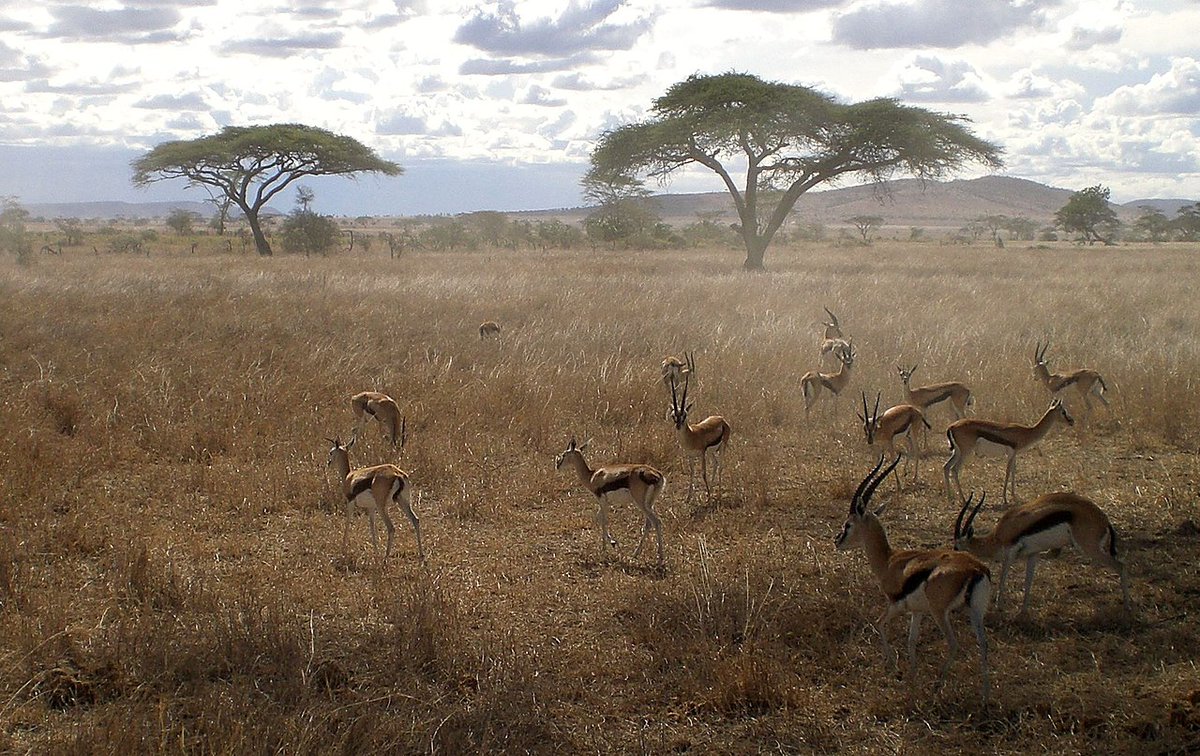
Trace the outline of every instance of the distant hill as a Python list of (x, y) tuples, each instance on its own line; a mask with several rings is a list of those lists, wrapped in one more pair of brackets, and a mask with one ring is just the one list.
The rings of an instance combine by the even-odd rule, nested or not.
[[(1064, 205), (1074, 190), (1051, 187), (1031, 180), (1000, 176), (991, 176), (974, 179), (942, 182), (907, 179), (892, 181), (881, 187), (867, 184), (810, 192), (801, 197), (791, 215), (797, 223), (817, 223), (831, 226), (844, 225), (847, 218), (857, 215), (883, 216), (886, 227), (918, 227), (942, 231), (958, 229), (979, 216), (998, 215), (1027, 218), (1039, 224), (1051, 224), (1055, 212)], [(214, 213), (211, 203), (180, 201), (135, 203), (107, 202), (32, 204), (25, 207), (34, 218), (125, 219), (163, 219), (175, 209), (185, 209), (207, 219)], [(704, 218), (727, 224), (738, 221), (729, 197), (723, 192), (655, 195), (648, 200), (665, 222), (680, 227)], [(1197, 200), (1171, 199), (1143, 199), (1112, 206), (1123, 221), (1131, 221), (1139, 215), (1141, 206), (1152, 206), (1172, 218), (1179, 207)], [(533, 220), (556, 219), (579, 224), (591, 208), (577, 207), (505, 213), (511, 217)], [(280, 215), (279, 210), (267, 209), (265, 215)]]

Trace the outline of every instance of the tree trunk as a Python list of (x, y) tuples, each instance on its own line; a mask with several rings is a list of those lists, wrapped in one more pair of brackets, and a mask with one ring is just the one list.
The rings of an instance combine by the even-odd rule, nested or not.
[(742, 268), (747, 271), (761, 271), (765, 270), (764, 262), (765, 252), (767, 245), (767, 240), (759, 236), (755, 235), (745, 239), (745, 244), (747, 251), (747, 255)]
[(251, 230), (255, 243), (257, 252), (262, 256), (271, 256), (273, 253), (270, 245), (261, 227), (257, 211), (243, 209), (248, 224)]

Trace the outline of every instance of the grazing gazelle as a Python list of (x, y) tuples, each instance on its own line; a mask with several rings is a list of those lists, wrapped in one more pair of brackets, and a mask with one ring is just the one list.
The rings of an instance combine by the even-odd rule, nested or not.
[(488, 320), (481, 323), (478, 330), (481, 341), (490, 336), (498, 337), (501, 332), (501, 327), (496, 321)]
[(958, 644), (950, 620), (951, 613), (961, 610), (968, 614), (980, 648), (983, 688), (983, 707), (987, 706), (989, 691), (989, 677), (984, 619), (990, 600), (991, 580), (989, 568), (973, 555), (947, 548), (893, 551), (884, 528), (878, 518), (884, 507), (872, 511), (867, 507), (874, 490), (899, 462), (898, 458), (876, 478), (885, 460), (881, 455), (878, 463), (858, 487), (851, 501), (849, 516), (835, 542), (837, 550), (862, 549), (887, 599), (887, 607), (879, 622), (879, 631), (887, 664), (895, 670), (895, 655), (888, 640), (888, 625), (895, 616), (903, 612), (912, 613), (908, 638), (909, 678), (915, 674), (917, 642), (923, 615), (930, 614), (946, 638), (950, 650), (941, 669), (938, 684), (942, 683), (957, 652)]
[(855, 353), (852, 343), (848, 343), (845, 351), (839, 350), (833, 352), (841, 364), (837, 373), (822, 373), (818, 371), (810, 371), (801, 376), (801, 387), (804, 400), (805, 411), (807, 416), (811, 407), (815, 403), (822, 393), (822, 388), (826, 389), (836, 398), (848, 384), (850, 379), (850, 371), (854, 363)]
[(1108, 407), (1108, 402), (1104, 395), (1107, 387), (1102, 377), (1097, 371), (1089, 369), (1078, 369), (1063, 373), (1050, 373), (1045, 356), (1050, 344), (1049, 340), (1043, 347), (1040, 341), (1036, 344), (1033, 365), (1033, 369), (1036, 376), (1055, 397), (1059, 396), (1068, 388), (1073, 386), (1083, 401), (1089, 414), (1092, 408), (1090, 397), (1094, 396)]
[(672, 403), (669, 412), (669, 417), (675, 426), (680, 447), (688, 461), (689, 469), (689, 487), (686, 501), (690, 503), (694, 490), (694, 475), (695, 459), (699, 458), (702, 477), (706, 491), (707, 500), (711, 503), (712, 496), (707, 471), (707, 456), (712, 450), (714, 478), (719, 481), (721, 477), (720, 457), (728, 442), (731, 432), (731, 426), (719, 415), (710, 416), (695, 424), (689, 424), (687, 418), (692, 406), (688, 399), (690, 373), (684, 377), (682, 397), (679, 396), (675, 379), (671, 380)]
[(635, 559), (639, 556), (651, 529), (655, 529), (658, 551), (658, 563), (661, 568), (664, 561), (663, 539), (661, 522), (654, 509), (654, 501), (665, 487), (665, 476), (655, 468), (642, 464), (617, 464), (591, 468), (586, 461), (582, 453), (590, 441), (578, 446), (573, 436), (566, 449), (558, 455), (555, 461), (556, 471), (568, 464), (572, 467), (585, 487), (596, 497), (598, 505), (598, 517), (602, 532), (602, 548), (616, 545), (616, 541), (610, 534), (608, 529), (610, 504), (615, 502), (632, 501), (641, 511), (644, 517), (642, 538), (633, 555)]
[(968, 408), (973, 402), (970, 389), (961, 382), (942, 382), (913, 388), (910, 384), (912, 376), (917, 369), (918, 365), (914, 365), (907, 370), (900, 366), (896, 367), (907, 393), (907, 402), (923, 409), (928, 409), (948, 399), (957, 419), (965, 417)]
[(351, 445), (357, 440), (363, 426), (372, 417), (378, 421), (383, 432), (388, 438), (393, 448), (404, 445), (406, 438), (406, 419), (401, 416), (397, 403), (388, 395), (373, 391), (363, 391), (351, 397), (352, 408), (355, 416), (355, 424), (352, 430), (350, 442)]
[[(908, 450), (909, 463), (912, 467), (912, 478), (915, 485), (918, 475), (919, 463), (913, 436), (919, 425), (923, 425), (926, 431), (931, 428), (920, 407), (910, 404), (900, 404), (887, 409), (881, 416), (879, 412), (880, 396), (878, 392), (873, 411), (868, 409), (866, 392), (862, 392), (863, 413), (858, 416), (862, 422), (867, 444), (873, 447), (877, 440), (883, 447), (887, 458), (898, 456), (899, 452), (895, 447), (896, 437), (904, 437)], [(897, 473), (894, 477), (899, 491), (901, 474)]]
[(670, 354), (661, 361), (661, 373), (663, 385), (669, 387), (673, 382), (677, 383), (695, 372), (694, 357), (692, 353), (685, 352), (684, 361)]
[(949, 479), (953, 477), (960, 499), (964, 499), (959, 473), (962, 466), (972, 451), (985, 455), (1007, 455), (1008, 459), (1001, 499), (1007, 506), (1009, 490), (1016, 500), (1015, 466), (1017, 454), (1036, 445), (1059, 422), (1074, 426), (1074, 420), (1060, 399), (1054, 399), (1042, 417), (1032, 426), (975, 419), (959, 419), (948, 427), (947, 433), (951, 454), (944, 466), (944, 476), (947, 496), (950, 501), (954, 501)]
[(1014, 560), (1026, 559), (1025, 590), (1020, 615), (1026, 614), (1037, 561), (1041, 554), (1072, 544), (1092, 562), (1116, 572), (1119, 577), (1126, 612), (1132, 611), (1126, 573), (1119, 551), (1117, 534), (1106, 514), (1091, 500), (1071, 492), (1056, 492), (1043, 495), (1029, 502), (1006, 510), (989, 536), (974, 535), (973, 523), (984, 502), (984, 496), (967, 515), (971, 500), (965, 502), (955, 522), (954, 535), (955, 548), (967, 551), (983, 559), (1003, 559), (996, 605), (1002, 607), (1008, 570)]
[(394, 535), (394, 526), (388, 511), (388, 502), (393, 501), (399, 505), (412, 524), (415, 532), (419, 558), (423, 560), (424, 556), (419, 519), (413, 510), (411, 500), (412, 488), (408, 474), (395, 465), (386, 464), (351, 470), (349, 460), (349, 451), (354, 442), (344, 445), (335, 439), (327, 439), (332, 444), (328, 456), (328, 466), (334, 468), (341, 480), (346, 507), (343, 540), (343, 553), (348, 549), (348, 534), (351, 520), (357, 509), (368, 511), (372, 541), (377, 551), (378, 540), (375, 522), (375, 511), (380, 514), (387, 532), (385, 559), (391, 555)]
[(834, 313), (825, 307), (825, 311), (831, 320), (823, 324), (825, 328), (820, 348), (821, 357), (832, 356), (837, 357), (839, 353), (843, 353), (849, 349), (849, 343), (842, 332), (838, 319)]

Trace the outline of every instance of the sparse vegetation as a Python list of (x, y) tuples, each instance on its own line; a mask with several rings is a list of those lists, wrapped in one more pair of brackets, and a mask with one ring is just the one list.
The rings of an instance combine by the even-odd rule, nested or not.
[[(730, 276), (728, 248), (640, 254), (556, 250), (388, 253), (262, 260), (214, 246), (190, 256), (173, 236), (152, 257), (93, 255), (91, 240), (28, 268), (0, 256), (0, 690), (0, 751), (41, 753), (616, 752), (1190, 752), (1200, 746), (1200, 688), (1194, 666), (1200, 591), (1198, 487), (1200, 316), (1191, 294), (1196, 252), (1187, 246), (1081, 250), (1067, 243), (994, 255), (881, 239), (870, 249), (824, 243), (799, 252), (779, 249), (769, 277)], [(1018, 419), (1045, 408), (1046, 396), (1028, 364), (1033, 343), (1050, 335), (1063, 362), (1103, 369), (1112, 401), (1018, 469), (1022, 495), (1073, 487), (1103, 505), (1126, 544), (1136, 615), (1124, 617), (1113, 578), (1080, 568), (1074, 551), (1039, 566), (1033, 620), (989, 615), (993, 706), (979, 712), (978, 655), (966, 641), (941, 693), (930, 689), (946, 644), (927, 624), (915, 681), (886, 675), (874, 625), (884, 602), (861, 557), (832, 548), (855, 484), (874, 462), (851, 412), (804, 417), (797, 366), (815, 362), (822, 304), (853, 320), (857, 359), (852, 387), (901, 398), (894, 365), (920, 361), (925, 378), (960, 378), (974, 389), (974, 415)], [(365, 433), (352, 452), (354, 465), (394, 462), (412, 472), (429, 565), (420, 566), (412, 539), (398, 537), (392, 560), (380, 563), (358, 517), (350, 558), (341, 556), (341, 493), (325, 467), (325, 440), (353, 423), (348, 397), (366, 387), (391, 392), (408, 416), (409, 442), (397, 456), (379, 433)], [(591, 460), (654, 463), (670, 481), (657, 504), (666, 537), (666, 574), (630, 556), (642, 523), (629, 511), (613, 513), (618, 556), (602, 560), (589, 496), (550, 463), (571, 434), (593, 439)], [(694, 392), (736, 427), (715, 505), (683, 506), (687, 472), (665, 410), (658, 360), (681, 347), (697, 350), (704, 368)], [(941, 491), (942, 447), (933, 433), (918, 485), (891, 501), (884, 520), (894, 544), (919, 548), (949, 543), (954, 518)], [(997, 493), (1003, 465), (976, 461), (962, 474), (965, 487)], [(504, 341), (480, 343), (476, 329), (484, 314), (505, 323)], [(950, 412), (929, 412), (939, 433)]]

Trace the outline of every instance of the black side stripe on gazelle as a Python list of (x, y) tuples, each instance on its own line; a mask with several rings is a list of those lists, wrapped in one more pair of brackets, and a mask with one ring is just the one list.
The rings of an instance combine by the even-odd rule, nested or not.
[(1028, 537), (1064, 524), (1069, 524), (1072, 519), (1072, 513), (1069, 511), (1054, 511), (1041, 518), (1024, 529), (1018, 537), (1023, 538)]
[(976, 435), (982, 439), (992, 443), (1013, 448), (1014, 444), (1011, 440), (1003, 438), (1003, 437), (989, 432), (985, 430), (979, 430)]
[(939, 403), (943, 401), (951, 396), (951, 391), (947, 391), (930, 400), (926, 402), (927, 406)]
[(1108, 530), (1110, 539), (1109, 550), (1110, 555), (1114, 557), (1118, 557), (1118, 537), (1114, 528), (1110, 523)]
[(597, 489), (597, 495), (603, 495), (618, 490), (631, 488), (627, 475), (604, 484)]
[(906, 579), (899, 592), (889, 596), (889, 598), (893, 603), (898, 602), (909, 596), (919, 588), (928, 578), (934, 570), (934, 568), (928, 568), (912, 574)]
[(371, 490), (373, 480), (373, 476), (363, 476), (354, 480), (347, 498), (352, 499)]
[(662, 477), (640, 469), (638, 472), (639, 477), (645, 485), (657, 486), (662, 484)]

